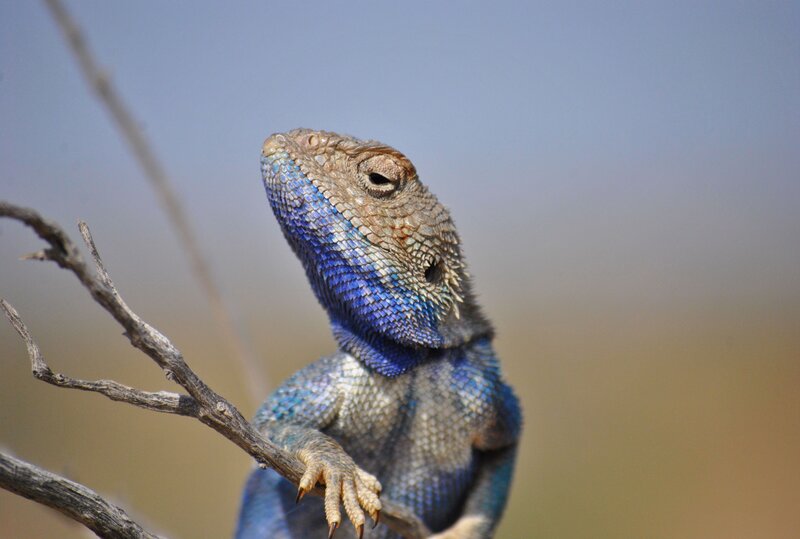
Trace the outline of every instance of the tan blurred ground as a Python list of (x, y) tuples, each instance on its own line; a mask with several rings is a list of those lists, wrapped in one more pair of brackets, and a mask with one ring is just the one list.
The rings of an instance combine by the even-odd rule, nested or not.
[[(680, 309), (626, 306), (544, 304), (533, 306), (489, 305), (499, 330), (498, 346), (508, 376), (522, 398), (527, 423), (511, 501), (498, 538), (796, 538), (800, 525), (800, 330), (799, 305), (687, 305)], [(31, 379), (22, 345), (5, 325), (0, 331), (0, 439), (19, 456), (79, 480), (124, 505), (152, 529), (179, 538), (229, 537), (235, 520), (239, 489), (251, 463), (240, 451), (203, 426), (184, 419), (140, 411), (96, 396), (55, 389)], [(95, 310), (84, 317), (50, 320), (54, 325), (31, 324), (53, 366), (79, 376), (113, 378), (146, 388), (169, 387), (153, 365), (126, 346), (118, 331)], [(274, 381), (282, 378), (306, 361), (331, 348), (321, 314), (308, 312), (312, 333), (297, 332), (299, 311), (291, 310), (285, 318), (275, 315), (249, 321)], [(187, 312), (157, 313), (194, 366), (214, 387), (253, 413), (237, 370), (219, 357), (223, 353), (212, 331), (196, 331), (210, 323), (206, 318), (188, 319)], [(86, 537), (82, 530), (51, 511), (6, 493), (0, 493), (0, 534), (3, 538)], [(98, 338), (87, 332), (92, 323), (100, 326)]]

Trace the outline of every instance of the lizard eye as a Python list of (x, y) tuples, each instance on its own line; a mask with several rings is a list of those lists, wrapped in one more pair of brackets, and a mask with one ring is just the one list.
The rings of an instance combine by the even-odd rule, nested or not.
[(444, 272), (444, 268), (442, 260), (435, 258), (430, 261), (430, 262), (424, 273), (425, 278), (428, 283), (435, 284), (439, 284), (443, 278)]
[(400, 179), (387, 176), (378, 172), (369, 172), (364, 175), (362, 183), (366, 191), (371, 195), (378, 198), (388, 197), (400, 189), (401, 183)]
[(364, 190), (373, 197), (380, 198), (387, 198), (401, 190), (406, 182), (406, 176), (404, 170), (393, 160), (383, 155), (376, 155), (366, 159), (358, 164), (359, 182)]
[(375, 186), (382, 186), (387, 184), (392, 183), (388, 178), (378, 173), (374, 172), (368, 175), (369, 182)]

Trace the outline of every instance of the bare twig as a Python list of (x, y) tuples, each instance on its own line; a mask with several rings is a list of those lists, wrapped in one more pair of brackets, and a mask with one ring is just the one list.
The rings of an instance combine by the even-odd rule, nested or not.
[(50, 10), (80, 66), (82, 74), (112, 117), (117, 127), (138, 161), (177, 233), (180, 242), (184, 247), (194, 274), (209, 300), (213, 314), (240, 362), (252, 401), (257, 404), (265, 395), (266, 378), (251, 347), (233, 318), (205, 260), (179, 199), (153, 149), (114, 87), (108, 75), (99, 67), (87, 45), (85, 37), (60, 0), (44, 0)]
[(37, 379), (59, 387), (100, 393), (115, 401), (125, 402), (136, 406), (155, 411), (195, 417), (198, 413), (197, 404), (191, 396), (163, 391), (157, 392), (148, 392), (129, 387), (112, 380), (89, 381), (77, 379), (58, 373), (54, 373), (44, 360), (39, 348), (15, 308), (4, 299), (0, 299), (0, 306), (14, 328), (25, 341), (31, 362), (32, 372)]
[[(36, 211), (0, 202), (0, 217), (5, 216), (21, 221), (32, 228), (50, 247), (35, 254), (34, 258), (54, 261), (61, 267), (74, 273), (95, 300), (125, 329), (125, 333), (132, 345), (145, 353), (165, 371), (168, 377), (186, 390), (188, 396), (173, 395), (172, 408), (161, 399), (159, 394), (136, 390), (127, 394), (122, 384), (99, 386), (100, 382), (87, 382), (64, 378), (70, 382), (56, 382), (57, 385), (99, 392), (110, 397), (112, 393), (124, 402), (155, 410), (192, 416), (214, 429), (251, 455), (263, 467), (271, 467), (296, 485), (300, 479), (305, 468), (296, 458), (260, 435), (233, 405), (206, 385), (190, 368), (179, 351), (166, 337), (135, 314), (121, 298), (105, 268), (86, 224), (80, 222), (81, 233), (94, 259), (97, 276), (89, 272), (76, 247), (59, 226), (44, 219)], [(403, 536), (413, 539), (427, 536), (429, 532), (421, 521), (408, 509), (389, 500), (383, 500), (382, 521)], [(26, 342), (35, 374), (40, 369), (50, 370), (44, 362), (35, 343), (14, 309), (4, 301), (2, 305), (14, 326)], [(314, 491), (317, 495), (324, 492), (319, 485)], [(53, 379), (59, 376), (50, 374)]]
[(129, 539), (159, 539), (159, 537), (144, 530), (126, 514), (124, 510), (106, 501), (92, 490), (80, 484), (26, 462), (0, 452), (0, 487), (37, 502), (48, 506), (83, 524), (101, 537)]

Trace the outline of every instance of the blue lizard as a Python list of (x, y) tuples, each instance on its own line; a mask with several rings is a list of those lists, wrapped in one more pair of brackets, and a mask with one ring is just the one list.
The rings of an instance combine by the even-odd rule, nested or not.
[[(339, 351), (300, 370), (280, 386), (259, 409), (254, 421), (259, 430), (307, 465), (298, 488), (271, 470), (253, 470), (245, 488), (236, 535), (238, 539), (331, 537), (342, 522), (341, 506), (355, 527), (341, 530), (349, 536), (363, 536), (367, 513), (377, 524), (382, 496), (410, 508), (439, 539), (491, 537), (507, 500), (521, 427), (521, 409), (510, 387), (503, 382), (492, 344), (493, 330), (475, 302), (461, 253), (458, 235), (448, 212), (420, 181), (412, 163), (398, 151), (386, 145), (325, 132), (300, 129), (267, 138), (262, 151), (262, 172), (269, 202), (288, 242), (301, 261), (317, 298), (327, 311)], [(399, 537), (384, 525), (365, 532), (368, 538)], [(310, 497), (296, 504), (317, 483), (325, 485), (325, 498)]]

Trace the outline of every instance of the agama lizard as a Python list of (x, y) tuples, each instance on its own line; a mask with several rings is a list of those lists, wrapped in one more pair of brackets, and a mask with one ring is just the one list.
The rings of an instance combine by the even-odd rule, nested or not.
[[(295, 373), (266, 400), (253, 421), (263, 434), (294, 454), (307, 467), (298, 489), (272, 470), (254, 470), (244, 491), (236, 538), (312, 538), (332, 535), (342, 522), (341, 505), (361, 538), (367, 513), (377, 523), (382, 495), (415, 511), (438, 539), (491, 537), (506, 503), (521, 427), (521, 412), (515, 395), (503, 381), (492, 345), (493, 330), (476, 303), (460, 249), (459, 238), (449, 213), (420, 181), (412, 163), (398, 151), (386, 145), (325, 132), (299, 129), (269, 137), (263, 145), (261, 170), (269, 201), (285, 236), (304, 267), (315, 294), (327, 312), (339, 350)], [(398, 537), (383, 525), (366, 532), (368, 538)], [(310, 497), (296, 504), (318, 482), (326, 486), (324, 498)]]

